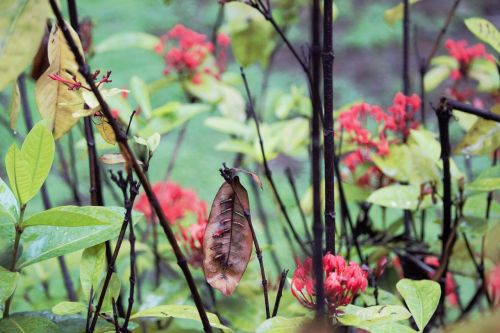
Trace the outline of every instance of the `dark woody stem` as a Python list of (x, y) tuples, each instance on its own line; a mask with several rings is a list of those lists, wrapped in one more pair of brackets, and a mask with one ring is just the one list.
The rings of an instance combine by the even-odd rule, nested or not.
[(282, 296), (282, 292), (286, 282), (286, 278), (288, 274), (289, 271), (287, 270), (283, 270), (281, 274), (280, 282), (279, 285), (273, 310), (272, 315), (272, 317), (275, 317), (277, 315), (280, 303), (281, 298)]

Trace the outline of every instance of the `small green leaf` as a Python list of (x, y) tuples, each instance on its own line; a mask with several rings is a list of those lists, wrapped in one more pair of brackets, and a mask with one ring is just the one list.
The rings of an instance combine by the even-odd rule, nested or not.
[(464, 22), (468, 29), (477, 37), (481, 40), (493, 47), (496, 51), (500, 53), (500, 34), (497, 28), (489, 21), (483, 18), (475, 17), (473, 18), (465, 19)]
[(268, 319), (258, 326), (255, 333), (287, 333), (298, 332), (300, 328), (304, 323), (307, 319), (304, 317), (298, 317), (288, 318), (278, 316)]
[(474, 180), (472, 183), (466, 184), (465, 188), (470, 191), (485, 192), (490, 192), (498, 190), (500, 190), (500, 177), (498, 178), (482, 178)]
[(412, 157), (407, 145), (393, 145), (390, 149), (388, 157), (382, 157), (375, 154), (372, 155), (372, 159), (375, 164), (385, 175), (389, 177), (403, 182), (408, 181), (412, 169), (411, 160)]
[[(170, 317), (180, 319), (188, 319), (192, 320), (201, 321), (196, 307), (187, 305), (161, 305), (148, 309), (142, 310), (138, 312), (131, 316), (131, 319), (135, 319), (147, 317), (162, 318), (168, 318)], [(211, 313), (207, 313), (209, 321), (212, 327), (221, 329), (227, 332), (232, 332), (231, 329), (221, 324), (217, 316)]]
[(396, 287), (403, 298), (415, 321), (420, 331), (423, 331), (429, 321), (434, 313), (438, 305), (441, 293), (440, 287), (438, 283), (430, 280), (421, 280), (417, 281), (408, 279), (402, 279), (397, 283)]
[(18, 279), (19, 279), (19, 273), (17, 272), (12, 272), (0, 266), (0, 303), (2, 303), (15, 291)]
[(6, 170), (9, 180), (10, 186), (21, 205), (25, 204), (29, 201), (31, 192), (31, 177), (30, 168), (21, 151), (16, 144), (13, 144), (7, 152), (5, 159)]
[(250, 133), (250, 129), (243, 123), (235, 119), (223, 117), (209, 117), (205, 119), (204, 124), (208, 127), (218, 131), (222, 133), (244, 137)]
[(446, 66), (440, 65), (441, 66), (436, 66), (432, 68), (425, 74), (424, 81), (425, 92), (429, 92), (433, 90), (438, 87), (441, 83), (447, 79), (451, 72), (450, 68)]
[(72, 227), (78, 227), (102, 225), (109, 225), (111, 220), (117, 217), (116, 210), (106, 207), (86, 206), (82, 207), (76, 206), (61, 206), (38, 213), (30, 217), (23, 222), (23, 227), (25, 228), (31, 226), (49, 226)]
[(404, 185), (394, 184), (376, 190), (368, 197), (367, 201), (378, 205), (390, 208), (404, 209), (408, 209), (412, 210), (416, 209), (420, 192), (419, 187), (410, 185)]
[(96, 245), (85, 249), (82, 254), (80, 264), (80, 280), (82, 288), (82, 292), (84, 296), (88, 298), (90, 294), (90, 290), (91, 290), (93, 286), (94, 293), (96, 291), (98, 284), (99, 286), (100, 277), (104, 269), (106, 264), (105, 257), (105, 247), (104, 242), (100, 244)]
[(11, 224), (16, 223), (19, 217), (20, 209), (17, 201), (15, 196), (5, 182), (0, 178), (0, 225), (5, 224)]
[(60, 329), (55, 323), (50, 320), (46, 318), (30, 316), (13, 316), (0, 320), (0, 333), (26, 333), (30, 332), (43, 333), (63, 333)]
[(95, 50), (96, 53), (125, 49), (130, 48), (140, 48), (152, 51), (154, 51), (155, 47), (160, 43), (160, 39), (156, 36), (150, 34), (139, 32), (127, 32), (113, 35), (107, 38), (96, 45)]
[(471, 62), (469, 69), (469, 76), (479, 82), (477, 88), (478, 92), (497, 92), (500, 88), (500, 79), (494, 62), (484, 59), (480, 58), (476, 58)]
[(57, 304), (53, 307), (52, 308), (52, 312), (57, 315), (71, 315), (80, 313), (88, 311), (87, 310), (87, 306), (84, 304), (80, 302), (72, 302), (64, 301)]

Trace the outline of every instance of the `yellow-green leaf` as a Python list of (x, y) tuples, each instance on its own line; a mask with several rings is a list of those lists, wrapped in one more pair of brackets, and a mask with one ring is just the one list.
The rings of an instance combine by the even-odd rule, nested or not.
[[(67, 132), (77, 123), (78, 119), (73, 116), (73, 112), (83, 109), (84, 101), (80, 91), (69, 90), (66, 85), (51, 79), (48, 75), (56, 74), (69, 81), (73, 81), (73, 76), (80, 82), (85, 82), (78, 71), (78, 66), (70, 49), (66, 42), (62, 32), (58, 26), (54, 25), (50, 33), (48, 44), (48, 52), (49, 66), (36, 82), (36, 99), (39, 111), (43, 119), (47, 119), (56, 140)], [(83, 52), (79, 38), (75, 31), (67, 24), (66, 25), (83, 56)]]
[[(401, 2), (395, 6), (388, 9), (384, 12), (384, 19), (388, 24), (392, 26), (403, 18), (403, 11), (404, 7), (402, 2)], [(421, 0), (410, 0), (409, 3), (411, 5)]]
[(489, 21), (483, 18), (475, 17), (476, 18), (471, 18), (464, 20), (464, 22), (468, 29), (477, 37), (481, 40), (493, 47), (496, 51), (500, 53), (500, 34), (497, 28)]
[(12, 190), (16, 196), (21, 205), (25, 204), (29, 200), (31, 188), (31, 184), (30, 169), (27, 162), (24, 158), (20, 150), (16, 144), (13, 144), (9, 149), (6, 155), (5, 160), (6, 169), (9, 180), (10, 186)]
[(0, 90), (1, 92), (8, 83), (17, 78), (31, 62), (38, 49), (40, 41), (42, 38), (48, 12), (48, 3), (44, 0), (1, 0), (0, 5)]
[(96, 127), (99, 132), (101, 136), (107, 143), (115, 145), (116, 141), (116, 137), (112, 127), (111, 126), (105, 119), (102, 119), (100, 124), (97, 124)]
[(20, 97), (19, 88), (17, 84), (14, 84), (12, 91), (10, 103), (9, 107), (10, 113), (10, 120), (9, 124), (11, 128), (11, 129), (15, 130), (16, 124), (20, 109)]

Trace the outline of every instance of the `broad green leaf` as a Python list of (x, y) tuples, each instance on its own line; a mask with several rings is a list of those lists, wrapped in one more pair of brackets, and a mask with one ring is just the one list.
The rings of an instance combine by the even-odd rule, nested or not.
[[(142, 310), (138, 312), (131, 316), (131, 319), (135, 319), (147, 317), (162, 318), (168, 318), (170, 317), (178, 319), (186, 319), (195, 320), (201, 322), (198, 311), (197, 311), (196, 307), (188, 305), (161, 305), (148, 309)], [(209, 321), (212, 327), (222, 329), (223, 331), (230, 332), (233, 330), (221, 324), (217, 316), (211, 313), (207, 313)]]
[(413, 210), (417, 208), (420, 191), (418, 186), (408, 185), (404, 185), (394, 184), (376, 190), (368, 197), (367, 201), (371, 203), (390, 208), (404, 209), (408, 209)]
[[(116, 273), (112, 273), (109, 283), (108, 287), (105, 294), (102, 310), (102, 312), (112, 312), (112, 299), (117, 301), (120, 294), (121, 285), (121, 281)], [(104, 282), (104, 278), (100, 284), (96, 291), (96, 295), (101, 295)]]
[(0, 333), (29, 333), (33, 332), (40, 333), (63, 333), (57, 325), (52, 321), (46, 318), (41, 317), (27, 316), (13, 316), (0, 320)]
[[(53, 25), (49, 38), (48, 45), (48, 54), (49, 66), (37, 81), (35, 89), (37, 106), (42, 118), (46, 120), (54, 134), (54, 138), (57, 139), (67, 132), (78, 122), (78, 118), (73, 116), (74, 111), (83, 110), (84, 101), (80, 90), (68, 90), (67, 86), (58, 81), (51, 79), (48, 75), (58, 75), (71, 82), (74, 76), (80, 82), (86, 82), (78, 71), (78, 67), (73, 54), (68, 46), (61, 30), (57, 25)], [(83, 50), (77, 33), (66, 22), (66, 26), (69, 30), (73, 39), (77, 44), (79, 51), (83, 56)]]
[(87, 206), (80, 207), (78, 206), (60, 206), (36, 214), (26, 219), (23, 223), (23, 228), (34, 226), (48, 226), (71, 227), (78, 227), (104, 225), (108, 225), (111, 223), (112, 219), (117, 217), (116, 210), (107, 207)]
[(464, 131), (468, 131), (474, 124), (478, 119), (478, 117), (474, 115), (462, 112), (455, 112), (454, 115), (456, 119), (457, 119), (460, 126)]
[(215, 148), (217, 150), (239, 153), (241, 153), (250, 156), (255, 159), (258, 159), (258, 155), (255, 151), (254, 147), (250, 144), (242, 140), (226, 140), (217, 144)]
[[(402, 19), (404, 14), (403, 11), (404, 7), (402, 1), (395, 6), (391, 8), (386, 10), (384, 13), (384, 20), (391, 26)], [(411, 5), (421, 0), (410, 0), (409, 3)]]
[(344, 325), (360, 327), (368, 327), (374, 325), (379, 325), (384, 323), (401, 321), (409, 318), (411, 315), (405, 307), (401, 305), (379, 305), (367, 307), (365, 308), (350, 305), (342, 308), (345, 314), (338, 317), (339, 321)]
[(44, 0), (1, 0), (0, 6), (0, 91), (4, 90), (7, 84), (17, 78), (26, 68), (32, 61), (37, 51), (44, 32), (48, 10), (48, 3)]
[(16, 144), (13, 144), (7, 152), (5, 159), (5, 164), (10, 186), (22, 206), (23, 205), (28, 202), (31, 197), (31, 169), (28, 163), (24, 157), (21, 151)]
[(152, 110), (151, 102), (150, 100), (150, 96), (147, 84), (140, 78), (136, 76), (133, 76), (130, 81), (130, 88), (131, 92), (141, 109), (141, 113), (147, 118), (149, 118), (151, 114)]
[(82, 292), (85, 297), (88, 298), (90, 294), (90, 289), (96, 290), (99, 283), (100, 277), (104, 269), (106, 264), (105, 257), (105, 247), (103, 243), (96, 245), (85, 249), (82, 254), (80, 264), (80, 280), (82, 288)]
[(447, 79), (451, 71), (449, 67), (442, 65), (438, 66), (436, 66), (432, 68), (425, 74), (424, 81), (425, 92), (429, 92), (433, 90), (438, 87), (441, 83)]
[(500, 79), (498, 74), (496, 65), (494, 62), (481, 58), (476, 58), (471, 62), (469, 69), (469, 76), (479, 82), (477, 88), (478, 92), (497, 92), (500, 88)]
[(80, 313), (88, 311), (87, 310), (87, 305), (80, 302), (74, 302), (64, 301), (57, 304), (53, 307), (52, 308), (52, 312), (57, 315), (71, 315)]
[(12, 90), (11, 97), (9, 105), (10, 114), (10, 118), (9, 125), (12, 130), (15, 130), (18, 117), (20, 110), (20, 97), (19, 88), (17, 83), (15, 83)]
[(466, 184), (465, 188), (470, 191), (486, 192), (490, 192), (498, 190), (500, 190), (500, 177), (496, 178), (483, 178), (477, 179), (471, 183), (467, 184)]
[(222, 93), (220, 85), (223, 84), (211, 75), (205, 74), (201, 74), (201, 82), (195, 84), (191, 80), (187, 80), (184, 82), (187, 90), (191, 95), (201, 100), (202, 101), (214, 104), (219, 102), (223, 98)]
[[(455, 147), (453, 151), (455, 154), (478, 155), (485, 155), (491, 153), (500, 146), (500, 123), (483, 119), (479, 119), (474, 124), (467, 132), (459, 144)], [(500, 114), (500, 104), (497, 104), (491, 108), (492, 113)]]
[(440, 287), (438, 283), (430, 280), (419, 280), (419, 281), (407, 279), (402, 279), (396, 284), (396, 288), (403, 298), (415, 321), (420, 331), (423, 331), (429, 321), (434, 313), (438, 305), (441, 293)]
[[(120, 208), (112, 208), (117, 212), (109, 220), (109, 225), (80, 227), (58, 227), (36, 226), (28, 228), (22, 233), (21, 242), (24, 250), (17, 263), (17, 268), (19, 269), (41, 261), (45, 260), (93, 246), (114, 238), (118, 236), (122, 223), (124, 214), (124, 210)], [(138, 213), (133, 220), (136, 223), (143, 218)]]
[(152, 51), (154, 51), (156, 46), (160, 43), (160, 39), (156, 36), (149, 34), (141, 32), (127, 32), (113, 35), (105, 39), (99, 43), (95, 47), (95, 52), (97, 53), (110, 51), (119, 50), (130, 48), (140, 48)]
[(37, 123), (32, 129), (26, 137), (21, 148), (21, 152), (24, 159), (27, 163), (30, 171), (30, 192), (28, 200), (36, 195), (45, 181), (51, 169), (54, 157), (55, 149), (54, 139), (50, 131), (45, 126), (43, 123)]
[(458, 230), (474, 236), (479, 237), (483, 236), (487, 232), (488, 226), (488, 221), (486, 218), (471, 216), (462, 216), (459, 221)]
[(468, 29), (477, 37), (492, 47), (498, 52), (500, 53), (500, 34), (497, 28), (489, 21), (483, 18), (475, 17), (473, 18), (465, 19), (464, 22)]
[(12, 272), (0, 266), (0, 303), (4, 303), (5, 300), (15, 291), (18, 279), (20, 274), (17, 272)]
[(408, 181), (409, 179), (412, 167), (411, 158), (412, 158), (411, 153), (407, 145), (393, 145), (390, 149), (388, 156), (384, 157), (379, 156), (375, 154), (372, 155), (372, 159), (376, 166), (387, 176), (402, 182)]
[(395, 322), (390, 322), (392, 323), (387, 323), (376, 325), (372, 325), (365, 328), (371, 333), (418, 333), (410, 327), (406, 325)]
[(435, 66), (445, 66), (451, 69), (459, 69), (459, 65), (458, 61), (454, 58), (450, 56), (446, 55), (440, 55), (442, 56), (437, 56), (431, 59), (430, 65)]
[(268, 319), (258, 326), (255, 333), (291, 333), (298, 332), (300, 328), (304, 323), (306, 319), (305, 317), (298, 317), (288, 318), (278, 316)]
[(161, 141), (161, 135), (158, 133), (154, 133), (154, 134), (150, 136), (147, 140), (147, 145), (151, 153), (153, 153), (158, 147)]
[(244, 100), (240, 93), (234, 88), (228, 85), (222, 84), (219, 87), (221, 95), (221, 99), (218, 103), (218, 108), (221, 114), (226, 117), (232, 118), (238, 120), (242, 122), (246, 119), (246, 105)]

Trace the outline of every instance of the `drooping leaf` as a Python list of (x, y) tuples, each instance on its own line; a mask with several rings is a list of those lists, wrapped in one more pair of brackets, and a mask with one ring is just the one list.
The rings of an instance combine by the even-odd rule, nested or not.
[(394, 184), (376, 190), (368, 197), (367, 201), (371, 203), (390, 208), (404, 209), (408, 209), (412, 210), (417, 208), (420, 191), (419, 187), (411, 185), (404, 185)]
[(101, 156), (99, 158), (100, 161), (105, 164), (116, 164), (125, 163), (126, 161), (122, 154), (120, 153), (109, 153)]
[[(393, 25), (397, 22), (401, 20), (403, 17), (403, 3), (401, 2), (395, 6), (391, 8), (386, 10), (384, 13), (384, 19), (389, 25)], [(421, 0), (410, 0), (409, 3), (411, 5)]]
[(17, 282), (19, 278), (19, 272), (12, 272), (0, 266), (0, 303), (2, 303), (12, 295), (12, 294), (16, 288)]
[(473, 18), (465, 19), (464, 22), (468, 29), (477, 37), (492, 47), (498, 52), (500, 53), (500, 33), (496, 27), (489, 21), (484, 18), (474, 17)]
[(63, 333), (60, 329), (54, 322), (49, 319), (41, 317), (27, 316), (13, 316), (0, 320), (0, 333), (25, 333), (29, 332), (46, 333)]
[[(187, 305), (161, 305), (148, 309), (142, 310), (138, 312), (131, 316), (131, 319), (146, 318), (150, 317), (157, 318), (170, 318), (186, 319), (195, 320), (199, 322), (201, 321), (196, 307)], [(219, 328), (226, 332), (232, 332), (231, 329), (221, 324), (217, 316), (213, 314), (208, 312), (207, 314), (210, 324), (214, 328)]]
[(213, 287), (227, 296), (232, 294), (236, 288), (243, 274), (250, 259), (253, 243), (251, 231), (246, 217), (250, 210), (248, 196), (246, 190), (240, 183), (238, 177), (234, 177), (233, 183), (224, 182), (217, 192), (212, 205), (203, 241), (203, 247), (205, 256), (203, 266), (207, 282)]
[(13, 87), (9, 106), (10, 114), (10, 119), (9, 124), (11, 129), (15, 131), (17, 119), (20, 111), (20, 97), (19, 88), (16, 82)]
[(109, 37), (105, 39), (99, 43), (95, 46), (95, 52), (97, 53), (110, 51), (119, 50), (130, 48), (140, 48), (152, 51), (154, 51), (155, 47), (159, 44), (160, 40), (157, 36), (141, 32), (126, 32), (124, 33), (116, 34)]
[(100, 278), (105, 266), (105, 247), (104, 243), (103, 243), (87, 248), (83, 251), (80, 263), (80, 280), (82, 288), (83, 295), (88, 298), (91, 290), (93, 287), (94, 293), (97, 288)]
[(415, 321), (420, 331), (423, 331), (429, 321), (434, 313), (438, 305), (441, 293), (440, 285), (437, 282), (429, 280), (419, 280), (419, 281), (407, 279), (402, 279), (396, 284), (396, 288), (403, 298)]
[(258, 326), (255, 333), (287, 333), (298, 332), (300, 328), (304, 323), (307, 319), (304, 317), (297, 317), (289, 318), (278, 316), (268, 319)]
[(22, 73), (31, 62), (38, 49), (39, 43), (43, 35), (48, 13), (48, 3), (43, 0), (1, 0), (0, 6), (0, 92), (4, 89), (8, 83), (16, 79), (20, 73)]
[(84, 304), (80, 302), (74, 302), (64, 301), (57, 304), (53, 307), (52, 308), (52, 312), (57, 315), (71, 315), (80, 313), (88, 311), (87, 310), (87, 306)]
[(23, 223), (23, 228), (35, 226), (48, 226), (71, 227), (78, 227), (104, 225), (109, 225), (111, 220), (117, 217), (116, 210), (107, 207), (85, 206), (60, 206), (36, 214), (26, 219)]
[(379, 156), (375, 154), (371, 157), (376, 166), (387, 176), (403, 182), (408, 181), (409, 179), (412, 167), (411, 158), (412, 158), (411, 153), (407, 145), (393, 145), (390, 149), (388, 156), (384, 157)]
[[(36, 83), (36, 99), (39, 111), (43, 119), (47, 119), (47, 122), (54, 134), (54, 138), (57, 139), (71, 129), (77, 123), (78, 118), (73, 117), (73, 113), (78, 110), (82, 110), (84, 105), (84, 101), (80, 91), (68, 90), (67, 86), (58, 81), (51, 79), (48, 75), (58, 75), (71, 82), (75, 78), (80, 82), (84, 83), (84, 80), (78, 71), (78, 67), (73, 54), (68, 46), (61, 30), (58, 25), (54, 25), (50, 33), (48, 45), (48, 51), (49, 67), (40, 77)], [(83, 50), (78, 36), (68, 23), (66, 25), (83, 56)]]

